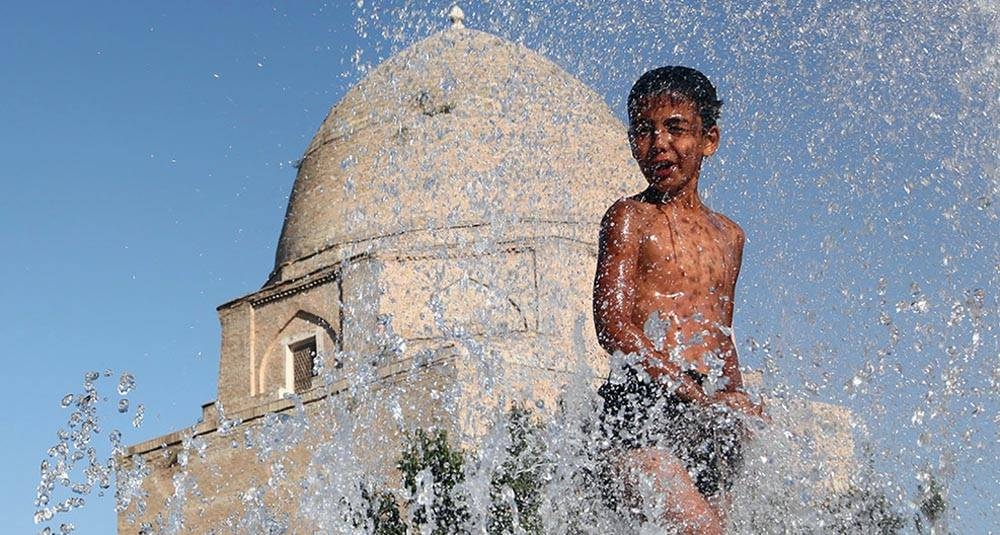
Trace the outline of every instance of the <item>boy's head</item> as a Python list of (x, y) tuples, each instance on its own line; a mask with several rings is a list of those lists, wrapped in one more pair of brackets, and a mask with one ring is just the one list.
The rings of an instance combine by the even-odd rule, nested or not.
[(627, 109), (630, 122), (633, 122), (645, 100), (650, 97), (666, 94), (692, 102), (697, 110), (701, 119), (703, 130), (715, 126), (720, 115), (722, 101), (717, 98), (716, 89), (708, 78), (698, 70), (682, 66), (667, 66), (651, 70), (642, 75), (634, 84), (628, 96)]
[(721, 104), (713, 84), (701, 73), (688, 67), (663, 67), (645, 73), (634, 85), (628, 98), (629, 126), (629, 141), (633, 156), (650, 185), (661, 192), (673, 197), (686, 191), (696, 193), (703, 158), (713, 155), (719, 146), (720, 132), (717, 125)]

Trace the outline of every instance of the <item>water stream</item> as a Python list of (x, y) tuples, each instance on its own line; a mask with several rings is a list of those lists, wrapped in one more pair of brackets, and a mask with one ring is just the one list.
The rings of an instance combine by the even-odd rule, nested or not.
[[(633, 80), (646, 69), (665, 64), (694, 65), (714, 80), (723, 99), (721, 151), (705, 165), (701, 183), (706, 203), (740, 223), (749, 235), (737, 295), (735, 330), (743, 364), (762, 372), (761, 391), (774, 401), (775, 426), (750, 449), (748, 473), (729, 516), (732, 533), (825, 533), (848, 513), (816, 504), (833, 499), (814, 485), (823, 475), (789, 469), (804, 447), (782, 410), (800, 400), (822, 401), (852, 410), (857, 470), (853, 488), (869, 493), (860, 501), (869, 505), (882, 496), (911, 533), (929, 487), (940, 486), (947, 508), (936, 529), (960, 533), (985, 532), (1000, 525), (995, 467), (1000, 463), (1000, 353), (997, 334), (998, 242), (998, 104), (1000, 10), (991, 2), (976, 0), (943, 3), (784, 1), (752, 5), (741, 2), (613, 2), (578, 0), (560, 3), (499, 1), (465, 6), (467, 27), (489, 32), (536, 50), (601, 94), (618, 117), (624, 120), (624, 98)], [(300, 406), (251, 424), (223, 421), (233, 448), (254, 450), (270, 476), (240, 492), (244, 513), (219, 521), (217, 533), (288, 533), (298, 519), (307, 518), (323, 533), (352, 533), (374, 529), (365, 492), (381, 488), (402, 504), (402, 518), (412, 526), (436, 497), (432, 473), (420, 472), (412, 490), (376, 475), (375, 461), (356, 458), (352, 445), (380, 414), (344, 402), (377, 396), (382, 406), (404, 403), (389, 390), (372, 391), (370, 373), (362, 369), (348, 378), (350, 396), (329, 396), (311, 417)], [(519, 462), (542, 483), (537, 507), (511, 521), (516, 533), (611, 533), (654, 529), (614, 522), (595, 488), (594, 411), (598, 402), (591, 383), (581, 380), (564, 388), (561, 405), (530, 407), (532, 414), (548, 416), (531, 434), (538, 448), (510, 457), (511, 436), (502, 424), (477, 437), (450, 437), (467, 451), (457, 492), (465, 502), (464, 528), (475, 534), (489, 530), (498, 502), (511, 503), (515, 496), (491, 483), (504, 463)], [(50, 534), (74, 530), (59, 515), (80, 505), (87, 494), (109, 488), (114, 472), (119, 506), (136, 511), (145, 465), (120, 466), (92, 448), (102, 381), (126, 427), (141, 424), (143, 407), (126, 401), (135, 378), (97, 373), (86, 376), (83, 390), (62, 401), (73, 415), (43, 464), (36, 522)], [(373, 3), (359, 0), (350, 12), (363, 43), (344, 74), (358, 80), (388, 56), (444, 28), (444, 8), (415, 2)], [(213, 498), (201, 495), (197, 479), (182, 468), (205, 453), (206, 440), (193, 434), (183, 441), (170, 504), (145, 504), (164, 513), (145, 533), (183, 533), (183, 504)], [(493, 354), (474, 337), (438, 318), (440, 329), (465, 351), (486, 390), (504, 379)], [(285, 455), (299, 444), (315, 440), (323, 444), (310, 450), (304, 480), (285, 472)], [(302, 497), (291, 516), (271, 499), (287, 486), (300, 488)], [(451, 411), (460, 394), (444, 388), (437, 403)], [(480, 409), (502, 417), (505, 401), (493, 399)], [(112, 454), (124, 452), (122, 433), (112, 431)], [(414, 532), (431, 533), (438, 522), (432, 516)], [(406, 428), (407, 407), (390, 412)], [(593, 375), (581, 360), (578, 377)], [(540, 519), (542, 531), (532, 531), (531, 517)]]

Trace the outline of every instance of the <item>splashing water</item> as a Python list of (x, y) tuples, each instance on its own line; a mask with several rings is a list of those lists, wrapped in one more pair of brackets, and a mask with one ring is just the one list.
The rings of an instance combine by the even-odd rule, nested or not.
[[(103, 377), (99, 372), (85, 372), (81, 392), (65, 394), (59, 405), (70, 412), (65, 426), (56, 431), (58, 442), (49, 449), (40, 466), (40, 480), (34, 504), (36, 508), (35, 523), (45, 525), (40, 533), (68, 534), (76, 529), (70, 522), (58, 522), (56, 529), (48, 524), (59, 516), (84, 506), (89, 495), (103, 496), (111, 489), (113, 476), (116, 483), (116, 510), (124, 510), (139, 490), (142, 480), (142, 471), (135, 471), (135, 476), (123, 470), (119, 462), (126, 451), (121, 432), (114, 428), (107, 433), (107, 445), (100, 444), (98, 438), (105, 424), (114, 419), (102, 415), (102, 405), (108, 401), (100, 392), (98, 384)], [(129, 398), (121, 397), (114, 404), (120, 415), (129, 411)], [(121, 378), (129, 377), (128, 389), (118, 388), (119, 395), (124, 397), (135, 385), (130, 373), (124, 373)], [(102, 375), (105, 379), (113, 375), (109, 369)]]
[[(851, 408), (856, 453), (850, 486), (870, 505), (883, 496), (908, 523), (925, 502), (916, 490), (937, 482), (946, 488), (948, 528), (975, 533), (1000, 523), (993, 503), (1000, 490), (991, 468), (1000, 462), (996, 435), (1000, 366), (997, 338), (998, 228), (998, 9), (989, 2), (871, 4), (867, 3), (781, 2), (749, 6), (740, 2), (642, 4), (579, 2), (485, 2), (466, 8), (466, 26), (495, 34), (538, 51), (599, 92), (621, 117), (625, 92), (643, 70), (664, 64), (692, 64), (713, 78), (723, 99), (723, 149), (705, 165), (701, 183), (707, 203), (738, 221), (748, 234), (734, 328), (744, 364), (761, 368), (774, 422), (763, 440), (752, 441), (728, 521), (734, 533), (823, 533), (852, 515), (822, 483), (829, 477), (821, 445), (800, 428), (807, 399)], [(454, 447), (464, 451), (461, 482), (446, 489), (432, 471), (420, 471), (413, 489), (400, 484), (378, 452), (402, 450), (402, 433), (371, 437), (366, 432), (389, 421), (400, 431), (435, 427), (438, 413), (502, 423), (511, 401), (495, 387), (506, 379), (498, 356), (483, 339), (452, 323), (441, 302), (433, 301), (435, 329), (461, 356), (470, 377), (487, 395), (473, 408), (459, 386), (429, 381), (422, 371), (439, 356), (408, 349), (389, 317), (382, 320), (370, 355), (321, 354), (321, 389), (307, 396), (291, 395), (272, 412), (250, 422), (216, 407), (218, 434), (201, 436), (194, 427), (157, 459), (132, 454), (121, 466), (98, 459), (89, 443), (100, 427), (95, 417), (97, 371), (86, 375), (83, 391), (63, 397), (62, 407), (77, 407), (42, 467), (36, 522), (48, 524), (118, 472), (118, 506), (147, 533), (182, 533), (186, 512), (231, 499), (235, 513), (210, 520), (220, 533), (292, 533), (303, 521), (325, 533), (377, 532), (392, 520), (372, 513), (382, 492), (400, 505), (401, 521), (430, 534), (442, 526), (432, 506), (445, 492), (462, 498), (463, 528), (477, 534), (498, 525), (498, 504), (508, 504), (511, 532), (608, 533), (652, 528), (614, 522), (599, 488), (601, 435), (593, 424), (598, 402), (591, 378), (600, 374), (581, 356), (556, 406), (538, 406), (537, 448), (514, 451), (515, 433), (497, 423), (464, 426), (480, 431), (451, 437)], [(366, 75), (385, 58), (442, 28), (441, 13), (413, 2), (377, 5), (356, 3), (356, 29), (367, 45), (350, 55), (350, 78)], [(511, 483), (499, 476), (506, 466), (518, 466), (541, 482), (537, 506), (518, 502)], [(373, 366), (360, 366), (344, 378), (332, 362), (388, 361), (412, 353), (387, 384)], [(258, 461), (237, 476), (212, 463), (206, 451), (248, 452)], [(248, 483), (220, 497), (213, 490), (229, 479)], [(116, 388), (122, 397), (132, 390), (135, 378), (125, 373)], [(112, 433), (113, 460), (124, 454), (120, 434)], [(415, 397), (433, 399), (433, 415), (421, 411)], [(87, 463), (83, 479), (71, 475), (76, 462)], [(167, 491), (153, 495), (143, 489), (143, 480)], [(54, 498), (61, 487), (79, 496)], [(130, 404), (124, 396), (116, 405), (125, 414)], [(136, 406), (135, 426), (142, 422), (143, 406)], [(496, 213), (495, 228), (511, 224)], [(586, 337), (579, 333), (573, 343), (583, 348)], [(151, 462), (170, 469), (156, 473)]]

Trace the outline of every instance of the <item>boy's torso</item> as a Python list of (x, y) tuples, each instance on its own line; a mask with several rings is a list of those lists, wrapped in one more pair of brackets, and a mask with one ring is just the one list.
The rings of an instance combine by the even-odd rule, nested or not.
[(731, 336), (732, 302), (739, 265), (739, 230), (735, 223), (703, 207), (685, 209), (667, 204), (636, 202), (635, 209), (642, 215), (644, 231), (638, 245), (635, 298), (631, 318), (636, 325), (643, 325), (654, 312), (670, 323), (664, 340), (667, 348), (681, 347), (683, 358), (704, 372), (703, 360), (707, 354), (721, 355), (733, 350)]

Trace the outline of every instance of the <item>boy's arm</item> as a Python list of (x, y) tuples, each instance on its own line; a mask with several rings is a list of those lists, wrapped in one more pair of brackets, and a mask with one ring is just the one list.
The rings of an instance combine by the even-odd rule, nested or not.
[[(724, 356), (723, 369), (723, 374), (728, 380), (724, 389), (718, 393), (715, 399), (737, 411), (754, 417), (765, 418), (763, 402), (755, 405), (743, 389), (742, 373), (740, 371), (735, 339), (732, 339), (732, 349)], [(731, 277), (732, 285), (728, 294), (735, 297), (735, 288), (742, 262), (742, 257), (745, 240), (745, 233), (734, 222), (734, 272)], [(734, 312), (734, 299), (730, 299), (726, 304), (725, 317), (729, 319), (728, 327), (732, 329), (732, 320)]]
[(745, 241), (745, 232), (733, 222), (734, 232), (733, 240), (734, 270), (731, 276), (731, 287), (728, 293), (732, 297), (725, 304), (724, 317), (728, 318), (730, 333), (732, 340), (732, 348), (724, 357), (722, 372), (727, 381), (724, 391), (731, 392), (742, 391), (743, 385), (743, 380), (739, 365), (738, 355), (736, 347), (736, 341), (732, 333), (732, 320), (734, 316), (735, 298), (735, 290), (742, 263), (742, 259)]
[(635, 295), (637, 263), (641, 233), (640, 222), (626, 201), (617, 201), (608, 211), (602, 221), (599, 242), (599, 252), (597, 270), (595, 278), (593, 302), (595, 325), (599, 342), (606, 351), (641, 355), (647, 372), (655, 379), (666, 378), (678, 385), (675, 394), (682, 399), (707, 404), (710, 399), (699, 386), (666, 358), (631, 320), (631, 310)]

